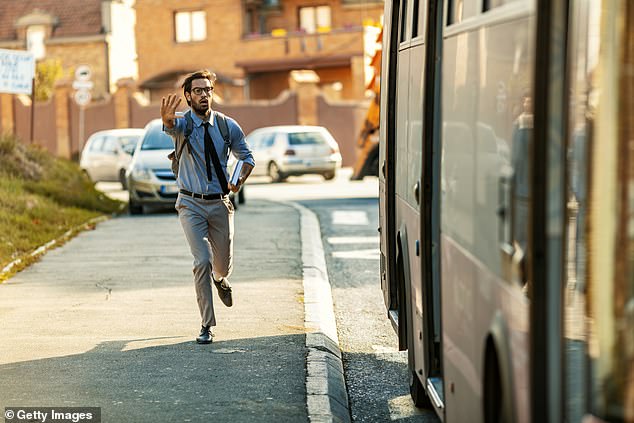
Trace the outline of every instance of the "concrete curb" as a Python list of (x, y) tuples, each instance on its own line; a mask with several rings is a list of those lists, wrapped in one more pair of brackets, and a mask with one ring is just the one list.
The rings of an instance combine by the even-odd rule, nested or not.
[(291, 201), (289, 204), (300, 212), (305, 318), (307, 357), (307, 367), (306, 382), (308, 417), (311, 422), (351, 422), (348, 399), (332, 301), (332, 294), (327, 271), (319, 223), (315, 214), (307, 208)]
[(60, 245), (62, 245), (78, 233), (92, 226), (112, 218), (108, 215), (93, 218), (69, 230), (59, 237), (39, 247), (30, 253), (11, 262), (2, 269), (0, 271), (0, 283), (11, 276), (17, 269), (20, 270), (20, 264), (27, 258), (36, 258), (44, 254), (51, 249)]

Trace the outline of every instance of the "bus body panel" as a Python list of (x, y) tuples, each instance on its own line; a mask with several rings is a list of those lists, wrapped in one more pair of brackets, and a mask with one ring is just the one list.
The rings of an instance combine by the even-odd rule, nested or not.
[[(393, 211), (394, 197), (392, 176), (394, 171), (393, 156), (394, 141), (393, 134), (394, 124), (392, 118), (394, 114), (394, 106), (392, 102), (396, 92), (395, 79), (382, 77), (380, 82), (381, 86), (380, 111), (380, 122), (385, 122), (379, 126), (379, 228), (381, 233), (380, 242), (380, 260), (381, 284), (384, 296), (384, 302), (388, 311), (392, 309), (395, 301), (394, 282), (394, 264), (396, 259), (394, 249), (395, 235), (393, 219)], [(384, 17), (386, 26), (383, 32), (381, 75), (390, 75), (394, 65), (391, 56), (398, 43), (397, 35), (398, 3), (394, 11), (390, 2), (386, 2), (384, 10)], [(387, 317), (391, 318), (389, 312)]]
[[(516, 199), (515, 172), (509, 177), (505, 172), (516, 165), (512, 160), (513, 143), (526, 95), (531, 93), (534, 63), (531, 38), (534, 34), (532, 21), (526, 16), (469, 29), (446, 37), (443, 44), (442, 98), (443, 106), (441, 181), (441, 270), (444, 374), (446, 386), (453, 387), (453, 392), (446, 395), (446, 421), (480, 421), (483, 415), (483, 389), (486, 343), (497, 315), (508, 329), (508, 338), (497, 340), (497, 355), (510, 355), (510, 359), (498, 361), (511, 367), (500, 370), (512, 381), (509, 403), (513, 405), (515, 421), (531, 421), (528, 406), (528, 303), (515, 257), (500, 247), (507, 244), (518, 245), (518, 225), (514, 226), (515, 219), (523, 218), (521, 224), (527, 225), (527, 215), (512, 215), (511, 211), (519, 209)], [(508, 209), (505, 215), (498, 213), (501, 207)], [(528, 163), (528, 154), (521, 158)]]

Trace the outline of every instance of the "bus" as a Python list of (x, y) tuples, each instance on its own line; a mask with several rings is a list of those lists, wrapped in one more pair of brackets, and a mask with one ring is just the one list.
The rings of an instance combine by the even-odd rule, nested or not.
[(432, 407), (444, 422), (634, 422), (634, 2), (625, 0), (385, 0), (380, 90), (379, 169), (380, 280), (388, 316), (397, 333), (399, 349), (408, 351), (410, 393), (416, 406)]

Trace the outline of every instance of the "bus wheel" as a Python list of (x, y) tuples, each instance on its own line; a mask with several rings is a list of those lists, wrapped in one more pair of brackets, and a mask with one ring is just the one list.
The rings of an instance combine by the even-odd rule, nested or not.
[(484, 418), (484, 423), (498, 423), (503, 422), (502, 415), (502, 406), (504, 399), (504, 393), (501, 386), (501, 377), (497, 355), (494, 348), (489, 346), (486, 353), (484, 379), (484, 396), (483, 400)]
[(413, 370), (410, 374), (410, 381), (409, 386), (410, 390), (410, 394), (415, 406), (419, 408), (431, 408), (432, 404), (419, 378)]

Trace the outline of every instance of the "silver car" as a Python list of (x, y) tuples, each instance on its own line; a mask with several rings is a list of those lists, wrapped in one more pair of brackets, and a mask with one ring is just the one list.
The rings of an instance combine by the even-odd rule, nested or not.
[[(146, 125), (144, 134), (135, 151), (126, 175), (129, 194), (129, 208), (130, 214), (143, 214), (143, 206), (174, 206), (179, 190), (175, 178), (171, 168), (171, 162), (167, 156), (174, 148), (174, 143), (171, 137), (162, 131), (162, 119), (155, 119)], [(240, 204), (245, 203), (244, 186), (239, 191), (238, 198)], [(229, 198), (237, 209), (234, 193), (230, 193)]]
[(151, 205), (155, 206), (162, 205), (168, 206), (174, 204), (178, 194), (178, 189), (171, 167), (171, 163), (167, 156), (175, 148), (172, 138), (163, 132), (161, 119), (155, 119), (146, 125), (142, 140), (138, 143), (126, 175), (129, 194), (129, 210), (131, 214), (143, 214), (143, 205)]
[(81, 168), (93, 182), (121, 182), (125, 190), (125, 173), (130, 162), (135, 149), (144, 132), (141, 128), (129, 128), (127, 129), (118, 129), (99, 131), (90, 136), (85, 145), (81, 155), (80, 164)]
[(256, 129), (247, 136), (247, 141), (253, 152), (254, 158), (257, 164), (253, 171), (253, 175), (270, 176), (275, 183), (283, 181), (289, 176), (296, 176), (308, 174), (320, 174), (327, 180), (334, 179), (337, 171), (341, 168), (342, 159), (338, 144), (326, 128), (319, 126), (293, 126), (275, 126)]

